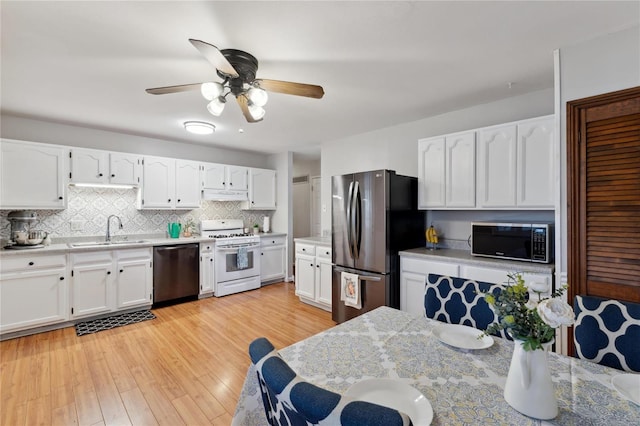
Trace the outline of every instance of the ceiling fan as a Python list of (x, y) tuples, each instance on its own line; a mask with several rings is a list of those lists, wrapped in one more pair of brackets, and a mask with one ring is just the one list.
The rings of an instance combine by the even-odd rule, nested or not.
[(258, 60), (252, 55), (244, 51), (233, 49), (224, 49), (220, 50), (215, 46), (199, 40), (189, 39), (191, 43), (216, 69), (218, 76), (223, 79), (223, 83), (215, 82), (209, 82), (179, 85), (146, 89), (147, 93), (156, 95), (181, 92), (200, 89), (202, 94), (209, 102), (207, 109), (212, 115), (219, 116), (223, 111), (226, 101), (226, 96), (230, 94), (234, 95), (247, 121), (251, 123), (261, 121), (265, 113), (263, 107), (266, 103), (268, 98), (267, 91), (278, 93), (301, 96), (319, 99), (323, 97), (324, 91), (322, 86), (276, 80), (262, 79), (256, 79), (256, 74), (258, 67)]

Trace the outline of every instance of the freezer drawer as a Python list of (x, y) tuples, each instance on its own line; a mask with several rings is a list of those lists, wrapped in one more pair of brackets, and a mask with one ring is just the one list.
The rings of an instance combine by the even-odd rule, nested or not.
[[(340, 323), (356, 317), (381, 306), (392, 306), (394, 298), (392, 294), (392, 282), (390, 274), (379, 274), (367, 273), (349, 268), (344, 268), (337, 266), (333, 266), (332, 289), (332, 318), (334, 322)], [(358, 274), (360, 278), (360, 290), (362, 302), (362, 309), (357, 309), (346, 305), (340, 300), (341, 290), (341, 273), (342, 271)]]

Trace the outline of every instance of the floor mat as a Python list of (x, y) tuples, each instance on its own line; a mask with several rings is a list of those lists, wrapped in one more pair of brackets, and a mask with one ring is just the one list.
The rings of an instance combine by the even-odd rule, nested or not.
[(77, 336), (80, 336), (114, 328), (126, 325), (140, 322), (148, 320), (155, 319), (156, 317), (150, 310), (143, 310), (135, 312), (122, 314), (109, 317), (83, 322), (79, 323), (75, 325)]

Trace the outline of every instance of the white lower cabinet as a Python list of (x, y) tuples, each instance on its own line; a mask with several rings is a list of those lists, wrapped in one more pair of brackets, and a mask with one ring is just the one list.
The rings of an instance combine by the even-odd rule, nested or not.
[(458, 276), (459, 268), (457, 264), (443, 262), (424, 260), (403, 256), (401, 256), (400, 293), (400, 310), (424, 316), (424, 299), (425, 287), (429, 273), (451, 276)]
[(215, 269), (214, 261), (213, 244), (211, 241), (206, 243), (200, 243), (200, 290), (199, 295), (201, 296), (212, 295), (214, 291), (214, 276)]
[(152, 254), (150, 248), (140, 249), (101, 251), (71, 254), (71, 317), (75, 319), (143, 306), (152, 305)]
[(66, 255), (52, 255), (36, 256), (24, 256), (9, 259), (3, 258), (0, 265), (0, 333), (13, 332), (31, 328), (59, 323), (68, 320), (68, 286), (66, 276)]
[(286, 274), (286, 236), (278, 236), (274, 237), (270, 236), (262, 236), (261, 241), (261, 283), (285, 279)]
[(326, 310), (331, 310), (332, 298), (332, 276), (331, 247), (321, 244), (296, 243), (295, 273), (296, 293), (303, 302), (308, 303)]

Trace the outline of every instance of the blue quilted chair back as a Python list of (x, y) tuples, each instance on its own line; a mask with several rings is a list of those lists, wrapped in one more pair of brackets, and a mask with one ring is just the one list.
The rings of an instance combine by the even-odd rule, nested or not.
[(249, 345), (249, 354), (256, 369), (267, 419), (271, 426), (323, 425), (328, 426), (404, 426), (412, 424), (408, 416), (394, 409), (371, 403), (355, 400), (321, 388), (305, 381), (290, 368), (266, 338), (258, 338)]
[(574, 338), (577, 356), (596, 363), (631, 372), (640, 372), (640, 304), (600, 298), (596, 297), (577, 295), (574, 301), (574, 311), (576, 315), (576, 321), (574, 325)]
[[(501, 290), (501, 285), (470, 280), (464, 278), (444, 276), (436, 274), (429, 274), (426, 286), (424, 299), (425, 313), (427, 317), (451, 324), (461, 324), (484, 330), (491, 324), (498, 321), (498, 317), (484, 299), (483, 293), (492, 293), (497, 297)], [(502, 330), (494, 335), (511, 340), (506, 331)]]

